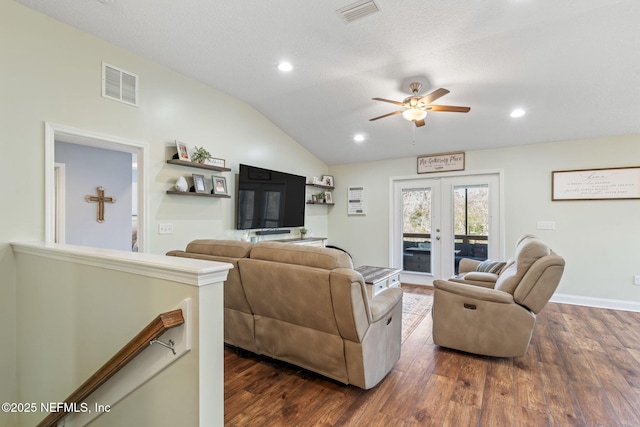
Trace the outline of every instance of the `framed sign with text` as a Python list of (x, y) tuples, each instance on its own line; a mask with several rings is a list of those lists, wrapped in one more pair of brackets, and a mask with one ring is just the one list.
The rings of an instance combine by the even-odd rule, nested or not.
[(604, 200), (627, 199), (640, 199), (640, 166), (618, 168), (552, 171), (552, 201), (571, 200)]
[(465, 169), (465, 152), (453, 152), (449, 153), (444, 153), (432, 155), (417, 156), (417, 171), (419, 174), (424, 173), (430, 173), (450, 171), (459, 171)]

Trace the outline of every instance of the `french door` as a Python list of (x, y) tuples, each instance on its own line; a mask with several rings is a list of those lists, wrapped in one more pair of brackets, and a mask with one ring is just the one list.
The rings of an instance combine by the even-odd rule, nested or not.
[(446, 278), (456, 273), (460, 259), (471, 258), (480, 260), (489, 259), (502, 259), (502, 249), (500, 183), (499, 173), (482, 174), (400, 179), (393, 179), (393, 192), (391, 236), (391, 266), (403, 270), (402, 281), (409, 283), (424, 284), (431, 284), (434, 279)]

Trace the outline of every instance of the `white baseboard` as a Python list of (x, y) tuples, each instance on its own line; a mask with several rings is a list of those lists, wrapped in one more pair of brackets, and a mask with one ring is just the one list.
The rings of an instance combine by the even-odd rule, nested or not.
[(560, 294), (554, 294), (550, 301), (556, 303), (568, 304), (585, 306), (609, 309), (628, 311), (640, 312), (640, 302), (589, 297)]

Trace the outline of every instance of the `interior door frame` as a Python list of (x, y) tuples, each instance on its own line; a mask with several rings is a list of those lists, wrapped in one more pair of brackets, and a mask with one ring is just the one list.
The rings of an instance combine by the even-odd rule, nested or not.
[[(396, 196), (396, 185), (405, 182), (426, 179), (459, 178), (463, 179), (467, 178), (487, 176), (497, 176), (498, 182), (498, 218), (497, 222), (498, 236), (495, 241), (496, 245), (490, 248), (489, 258), (504, 259), (505, 244), (504, 203), (504, 172), (501, 168), (496, 170), (464, 171), (427, 174), (419, 174), (408, 176), (390, 177), (389, 196), (389, 222), (389, 265), (395, 268), (402, 268), (402, 258), (403, 254), (402, 245), (396, 242), (396, 237), (402, 234), (401, 217), (402, 206), (398, 205), (399, 201)], [(424, 274), (415, 274), (402, 272), (402, 282), (423, 285), (431, 285), (434, 279), (443, 278)], [(440, 249), (454, 251), (447, 244), (443, 244)], [(448, 225), (448, 221), (441, 219), (441, 224)], [(433, 214), (440, 216), (441, 211)]]
[(54, 242), (65, 243), (65, 228), (66, 224), (65, 217), (65, 205), (66, 191), (65, 193), (66, 186), (65, 182), (66, 178), (66, 165), (63, 163), (54, 163), (54, 195), (55, 213), (54, 211), (55, 218)]
[(145, 252), (147, 245), (147, 206), (148, 200), (146, 188), (149, 144), (143, 141), (133, 140), (111, 135), (80, 129), (48, 122), (45, 122), (45, 243), (56, 243), (56, 213), (55, 144), (56, 139), (71, 143), (109, 150), (137, 154), (137, 208), (138, 212), (137, 225), (138, 229), (137, 238), (139, 252)]

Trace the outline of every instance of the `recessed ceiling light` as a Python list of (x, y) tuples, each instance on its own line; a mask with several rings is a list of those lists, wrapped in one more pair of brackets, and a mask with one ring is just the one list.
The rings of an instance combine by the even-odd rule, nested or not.
[(293, 67), (291, 63), (284, 61), (278, 64), (278, 68), (279, 70), (284, 72), (288, 72), (292, 71)]
[(517, 108), (518, 109), (514, 109), (510, 114), (511, 117), (513, 118), (517, 118), (521, 117), (525, 115), (525, 111), (523, 109)]
[(362, 134), (355, 134), (353, 138), (355, 142), (363, 142), (365, 140), (365, 136)]

